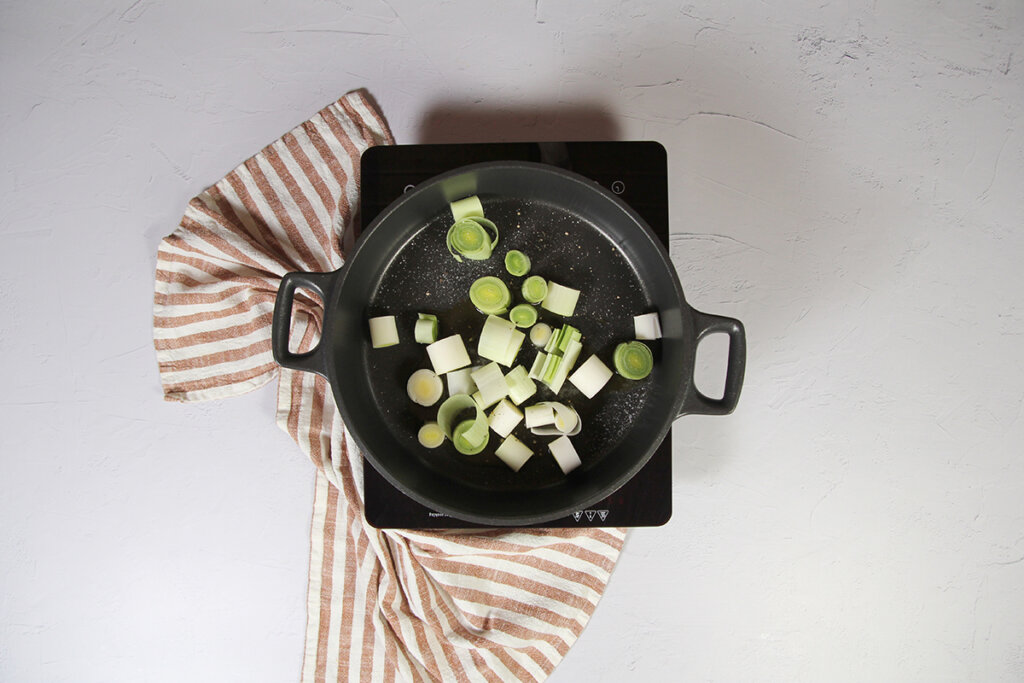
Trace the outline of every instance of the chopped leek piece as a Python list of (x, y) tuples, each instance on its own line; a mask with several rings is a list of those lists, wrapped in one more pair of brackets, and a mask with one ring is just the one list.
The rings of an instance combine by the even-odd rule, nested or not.
[(478, 354), (482, 357), (508, 367), (513, 365), (525, 338), (525, 334), (515, 329), (514, 323), (494, 315), (489, 315), (484, 324), (477, 347)]
[(552, 335), (552, 328), (545, 323), (540, 323), (536, 323), (530, 330), (529, 336), (532, 343), (538, 347), (544, 347)]
[(371, 339), (372, 348), (381, 348), (399, 344), (399, 339), (395, 316), (391, 315), (389, 316), (380, 316), (369, 319), (369, 328)]
[(468, 366), (471, 362), (460, 334), (455, 334), (428, 345), (426, 349), (435, 373), (439, 375)]
[(505, 380), (508, 387), (508, 395), (516, 405), (520, 405), (526, 400), (535, 394), (537, 390), (536, 384), (529, 376), (527, 370), (522, 366), (516, 366), (510, 372), (505, 375)]
[(530, 379), (540, 380), (542, 376), (541, 374), (545, 361), (546, 363), (547, 354), (539, 351), (532, 365), (528, 375)]
[(475, 195), (450, 203), (450, 208), (455, 222), (468, 217), (483, 217), (484, 213), (482, 205), (478, 197)]
[(431, 406), (439, 400), (443, 392), (443, 384), (439, 376), (429, 369), (419, 369), (412, 373), (407, 382), (407, 394), (412, 401), (422, 406)]
[(484, 276), (473, 282), (470, 288), (469, 295), (474, 306), (483, 313), (492, 315), (504, 313), (511, 302), (511, 295), (506, 285), (499, 278), (492, 276)]
[(504, 438), (508, 436), (523, 419), (524, 415), (516, 406), (506, 399), (502, 399), (491, 413), (488, 421), (491, 429)]
[(528, 328), (532, 326), (536, 323), (538, 315), (536, 309), (531, 305), (527, 303), (523, 303), (515, 306), (509, 312), (509, 318), (517, 327)]
[(573, 384), (585, 395), (589, 398), (593, 398), (607, 382), (611, 377), (613, 373), (596, 355), (592, 355), (569, 377), (569, 381)]
[(576, 451), (568, 437), (563, 435), (548, 444), (549, 449), (563, 473), (567, 474), (578, 467), (582, 464)]
[(418, 440), (420, 444), (427, 448), (433, 449), (441, 445), (446, 437), (444, 433), (436, 422), (427, 422), (418, 430)]
[(613, 357), (613, 363), (618, 374), (628, 379), (637, 380), (646, 378), (652, 370), (654, 362), (652, 353), (649, 347), (641, 341), (631, 341), (619, 344), (615, 349)]
[(531, 265), (530, 259), (524, 252), (517, 250), (509, 250), (505, 257), (505, 266), (507, 271), (514, 276), (521, 276), (525, 275), (529, 272)]
[(548, 282), (542, 277), (535, 275), (527, 278), (522, 285), (521, 292), (524, 300), (530, 303), (537, 304), (544, 300), (548, 292)]
[(554, 421), (530, 427), (532, 434), (540, 436), (556, 436), (564, 434), (570, 436), (578, 434), (582, 428), (582, 421), (575, 409), (571, 406), (556, 402), (543, 402), (552, 408)]
[(416, 342), (424, 344), (429, 344), (437, 341), (438, 333), (438, 319), (436, 315), (419, 313), (417, 322), (414, 327), (414, 337)]
[(509, 435), (498, 447), (495, 451), (495, 455), (500, 459), (514, 471), (518, 472), (525, 463), (532, 456), (533, 451), (521, 441), (513, 435)]
[(453, 396), (457, 394), (471, 394), (477, 390), (476, 386), (471, 377), (472, 368), (466, 368), (453, 371), (446, 374), (448, 392), (449, 396)]
[(634, 316), (634, 326), (636, 339), (641, 340), (650, 340), (662, 338), (662, 333), (659, 314), (655, 311), (644, 315)]
[(565, 380), (575, 365), (582, 350), (582, 343), (572, 338), (568, 343), (567, 347), (551, 379), (547, 382), (549, 387), (554, 393), (558, 394), (563, 386)]
[[(489, 436), (489, 429), (485, 413), (470, 396), (463, 394), (457, 394), (446, 399), (438, 409), (437, 418), (438, 425), (460, 453), (470, 455), (480, 452), (487, 443)], [(474, 411), (474, 418), (461, 420), (456, 424), (458, 417), (470, 410)]]
[[(461, 262), (463, 256), (471, 260), (484, 260), (489, 258), (498, 241), (498, 230), (494, 223), (484, 217), (467, 217), (455, 222), (449, 229), (447, 236), (447, 245), (450, 252), (457, 262)], [(494, 233), (494, 240), (487, 233), (487, 229)]]
[(553, 406), (551, 402), (541, 402), (525, 408), (524, 413), (526, 427), (532, 429), (540, 426), (554, 424), (555, 420), (555, 416)]
[(484, 432), (482, 439), (475, 434), (479, 424), (487, 424), (485, 423), (479, 423), (473, 420), (465, 420), (456, 427), (452, 441), (458, 451), (466, 455), (473, 455), (479, 453), (487, 445), (489, 438), (489, 432)]
[(500, 368), (496, 362), (492, 362), (487, 365), (472, 371), (471, 376), (477, 387), (479, 396), (478, 402), (481, 408), (487, 408), (508, 396), (508, 385)]
[(569, 317), (573, 315), (577, 304), (580, 292), (577, 290), (569, 288), (554, 282), (549, 281), (547, 294), (541, 303), (541, 307), (554, 313), (565, 317)]

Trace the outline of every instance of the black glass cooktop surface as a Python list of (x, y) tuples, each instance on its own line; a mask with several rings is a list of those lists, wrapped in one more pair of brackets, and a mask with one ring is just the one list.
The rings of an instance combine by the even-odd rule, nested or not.
[[(530, 161), (555, 165), (591, 178), (616, 194), (642, 216), (667, 248), (668, 230), (667, 160), (664, 148), (656, 142), (498, 143), (378, 146), (368, 149), (361, 157), (361, 226), (365, 227), (394, 200), (420, 183), (444, 172), (473, 163), (506, 160)], [(536, 525), (542, 527), (658, 526), (667, 522), (672, 512), (671, 481), (671, 430), (643, 469), (611, 496), (589, 508), (560, 519)], [(407, 497), (389, 483), (368, 463), (364, 468), (365, 514), (368, 523), (378, 528), (467, 528), (479, 526), (430, 509)]]

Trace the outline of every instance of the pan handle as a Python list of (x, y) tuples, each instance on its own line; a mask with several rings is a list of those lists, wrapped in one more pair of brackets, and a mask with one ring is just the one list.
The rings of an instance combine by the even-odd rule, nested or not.
[(282, 279), (276, 298), (272, 322), (272, 350), (275, 361), (285, 368), (319, 374), (326, 377), (325, 355), (322, 340), (312, 350), (297, 354), (289, 351), (291, 315), (295, 290), (300, 287), (307, 288), (317, 293), (325, 305), (322, 330), (328, 330), (328, 303), (331, 299), (330, 294), (341, 273), (340, 269), (329, 273), (297, 272), (287, 273)]
[[(696, 331), (695, 344), (708, 335), (714, 333), (727, 333), (730, 340), (724, 394), (722, 398), (714, 399), (707, 397), (694, 386), (684, 401), (680, 414), (725, 415), (733, 412), (738, 402), (745, 374), (746, 352), (745, 332), (743, 324), (738, 320), (726, 317), (709, 314), (693, 310)], [(694, 370), (691, 366), (690, 379), (692, 385)]]

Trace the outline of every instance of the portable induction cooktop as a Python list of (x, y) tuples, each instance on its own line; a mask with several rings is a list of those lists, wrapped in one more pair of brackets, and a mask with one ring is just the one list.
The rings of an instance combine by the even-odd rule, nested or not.
[[(667, 248), (668, 232), (667, 160), (665, 150), (657, 142), (497, 143), (377, 146), (370, 148), (362, 155), (361, 178), (361, 225), (364, 229), (394, 200), (420, 183), (444, 172), (473, 163), (504, 160), (527, 161), (551, 164), (591, 178), (613, 192), (640, 214)], [(576, 511), (567, 517), (533, 526), (548, 528), (660, 526), (671, 517), (671, 430), (645, 466), (628, 482), (612, 495), (590, 508)], [(371, 466), (364, 466), (365, 519), (376, 528), (470, 528), (479, 526), (427, 508), (396, 489)]]

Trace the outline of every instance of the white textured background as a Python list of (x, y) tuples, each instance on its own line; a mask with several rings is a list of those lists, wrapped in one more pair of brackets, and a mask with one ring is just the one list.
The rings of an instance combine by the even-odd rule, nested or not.
[[(463, 137), (545, 138), (602, 136), (658, 140), (669, 150), (674, 257), (691, 304), (745, 321), (750, 345), (747, 379), (739, 411), (727, 418), (686, 417), (675, 425), (675, 516), (666, 527), (632, 533), (605, 599), (552, 681), (1024, 681), (1024, 273), (1024, 6), (1016, 0), (803, 3), (559, 1), (152, 2), (148, 0), (0, 3), (0, 615), (0, 681), (290, 681), (300, 667), (312, 474), (310, 466), (273, 422), (272, 389), (222, 403), (186, 407), (161, 401), (149, 328), (156, 244), (175, 226), (187, 200), (246, 157), (348, 89), (364, 86), (377, 98), (400, 143)], [(720, 343), (707, 354), (706, 387), (719, 380)], [(481, 125), (445, 126), (459, 110)]]

